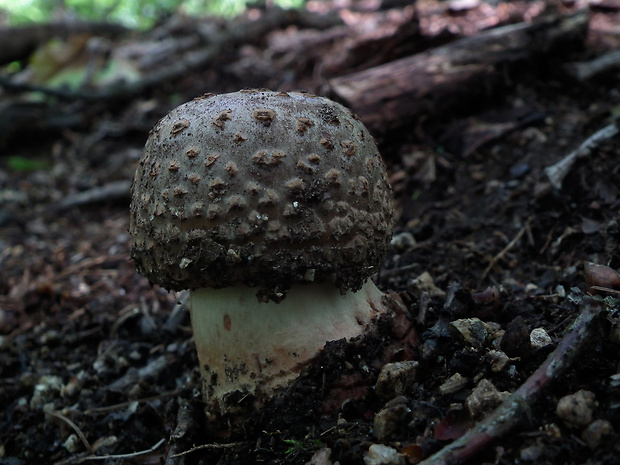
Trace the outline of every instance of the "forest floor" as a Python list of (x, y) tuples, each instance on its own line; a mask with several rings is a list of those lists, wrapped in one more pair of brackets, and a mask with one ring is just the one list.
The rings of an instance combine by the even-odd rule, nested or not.
[[(502, 93), (450, 116), (432, 115), (379, 141), (393, 187), (398, 213), (393, 242), (376, 281), (378, 288), (403, 300), (409, 325), (406, 336), (389, 322), (361, 340), (329, 344), (314, 367), (304, 372), (291, 389), (251, 417), (216, 425), (205, 422), (198, 369), (185, 293), (168, 293), (137, 274), (129, 258), (128, 193), (71, 203), (78, 193), (131, 180), (148, 131), (172, 106), (203, 93), (231, 91), (248, 86), (229, 65), (220, 73), (208, 68), (128, 102), (91, 104), (88, 125), (41, 134), (25, 130), (3, 145), (0, 164), (0, 465), (98, 463), (229, 464), (400, 464), (421, 462), (472, 428), (536, 372), (552, 353), (561, 368), (528, 399), (529, 405), (511, 413), (510, 429), (476, 452), (470, 463), (620, 464), (620, 347), (617, 270), (620, 266), (620, 146), (618, 137), (599, 137), (587, 155), (576, 160), (559, 187), (552, 185), (545, 171), (605, 127), (612, 132), (620, 107), (619, 69), (579, 82), (567, 76), (558, 62), (527, 65), (508, 76)], [(611, 23), (606, 33), (591, 33), (582, 49), (571, 51), (565, 62), (586, 61), (620, 45), (620, 5), (612, 2), (592, 16), (591, 28)], [(446, 9), (432, 13), (443, 28), (463, 28), (486, 4), (480, 2), (468, 13), (449, 15)], [(594, 312), (574, 340), (566, 335), (575, 320)], [(395, 373), (391, 382), (377, 379), (387, 361)], [(386, 359), (386, 349), (405, 337), (409, 339)], [(281, 78), (286, 91), (299, 83)], [(323, 407), (336, 399), (339, 405), (330, 411)], [(27, 166), (16, 166), (15, 161), (27, 159)]]

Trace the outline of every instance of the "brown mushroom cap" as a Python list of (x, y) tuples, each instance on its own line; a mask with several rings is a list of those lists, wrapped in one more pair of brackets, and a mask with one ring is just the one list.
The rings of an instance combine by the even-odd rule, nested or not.
[(219, 288), (239, 283), (259, 288), (270, 296), (285, 292), (294, 282), (332, 282), (342, 290), (357, 290), (380, 264), (392, 234), (393, 208), (385, 167), (372, 137), (362, 123), (346, 108), (328, 99), (305, 93), (261, 91), (256, 90), (204, 96), (177, 107), (158, 122), (147, 141), (132, 187), (130, 230), (133, 240), (131, 255), (139, 272), (168, 290), (195, 289), (205, 287)]

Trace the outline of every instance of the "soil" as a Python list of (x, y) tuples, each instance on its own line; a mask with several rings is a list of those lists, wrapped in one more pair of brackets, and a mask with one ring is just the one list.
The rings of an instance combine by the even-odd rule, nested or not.
[[(477, 451), (469, 463), (620, 464), (620, 396), (617, 271), (620, 267), (620, 146), (617, 136), (598, 141), (588, 155), (577, 160), (558, 189), (551, 184), (544, 170), (568, 155), (599, 130), (613, 123), (620, 107), (617, 69), (580, 83), (567, 76), (565, 62), (584, 61), (620, 45), (617, 25), (615, 34), (591, 34), (584, 49), (573, 50), (559, 62), (536, 63), (510, 75), (501, 94), (470, 106), (459, 116), (430, 116), (414, 126), (378, 140), (388, 168), (399, 212), (393, 240), (376, 284), (405, 308), (393, 318), (385, 317), (374, 331), (357, 340), (329, 342), (317, 361), (283, 394), (252, 414), (206, 422), (186, 296), (150, 286), (129, 261), (128, 194), (66, 208), (58, 206), (62, 200), (94, 187), (131, 179), (149, 129), (172, 106), (168, 95), (181, 93), (181, 101), (208, 91), (228, 91), (245, 85), (208, 71), (162, 88), (99, 113), (85, 131), (70, 129), (29, 137), (27, 132), (5, 146), (0, 171), (0, 465), (60, 463), (275, 464), (389, 464), (418, 463), (473, 428), (542, 365), (592, 298), (602, 307), (567, 364), (518, 415), (510, 431)], [(592, 24), (620, 24), (620, 11), (612, 6), (593, 15)], [(35, 169), (17, 169), (9, 164), (10, 154), (43, 163)], [(467, 20), (442, 13), (443, 24), (458, 24)], [(132, 119), (130, 111), (149, 102), (149, 110)], [(375, 456), (379, 444), (387, 446), (382, 459)], [(592, 270), (588, 262), (605, 267)]]

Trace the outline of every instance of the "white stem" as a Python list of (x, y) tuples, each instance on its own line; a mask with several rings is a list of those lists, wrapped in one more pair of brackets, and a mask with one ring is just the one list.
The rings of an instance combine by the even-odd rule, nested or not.
[(256, 296), (257, 289), (241, 286), (218, 289), (203, 288), (191, 292), (190, 299), (193, 330), (204, 383), (204, 393), (209, 409), (225, 411), (224, 395), (237, 390), (254, 394), (258, 397), (272, 394), (297, 376), (302, 368), (319, 352), (328, 341), (354, 337), (364, 333), (380, 313), (385, 311), (381, 293), (369, 279), (358, 292), (348, 292), (344, 295), (332, 284), (299, 284), (290, 289), (282, 303), (259, 302)]

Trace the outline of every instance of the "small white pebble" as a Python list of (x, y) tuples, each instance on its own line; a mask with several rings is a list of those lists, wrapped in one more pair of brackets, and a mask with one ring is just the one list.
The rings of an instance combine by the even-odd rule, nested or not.
[(405, 460), (404, 456), (392, 448), (381, 444), (372, 444), (363, 459), (365, 465), (405, 465)]
[(331, 452), (330, 448), (326, 447), (319, 449), (305, 465), (332, 465), (333, 462), (330, 460)]
[(540, 349), (548, 346), (552, 344), (552, 340), (546, 331), (542, 328), (536, 328), (531, 331), (530, 336), (530, 342), (532, 349)]
[(78, 452), (79, 448), (80, 440), (76, 434), (71, 434), (66, 440), (63, 444), (63, 445), (68, 452), (72, 454)]

